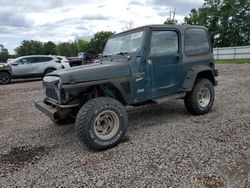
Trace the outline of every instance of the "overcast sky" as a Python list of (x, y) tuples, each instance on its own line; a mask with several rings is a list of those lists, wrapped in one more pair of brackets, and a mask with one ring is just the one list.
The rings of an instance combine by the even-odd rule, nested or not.
[(98, 31), (110, 31), (119, 32), (125, 30), (129, 22), (132, 22), (134, 27), (150, 24), (162, 24), (169, 15), (170, 11), (173, 11), (176, 7), (176, 19), (181, 23), (188, 14), (191, 9), (200, 7), (203, 3), (203, 0), (0, 0), (0, 43), (7, 47), (11, 53), (20, 44), (22, 40), (39, 40), (44, 42), (50, 40), (57, 43), (65, 41), (74, 40), (78, 38), (88, 38)]

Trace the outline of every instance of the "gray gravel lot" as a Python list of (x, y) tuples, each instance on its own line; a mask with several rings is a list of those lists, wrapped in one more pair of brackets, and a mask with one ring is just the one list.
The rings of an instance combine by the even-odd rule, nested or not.
[(250, 187), (250, 65), (218, 65), (219, 73), (219, 85), (216, 89), (216, 101), (211, 112), (202, 116), (193, 116), (187, 113), (182, 100), (172, 101), (159, 105), (149, 105), (141, 107), (127, 109), (129, 120), (129, 127), (124, 141), (116, 147), (102, 152), (93, 152), (89, 150), (77, 138), (73, 128), (73, 124), (62, 126), (55, 125), (44, 115), (39, 112), (33, 105), (33, 100), (41, 100), (43, 95), (41, 80), (18, 82), (0, 87), (0, 187), (123, 187), (236, 187)]

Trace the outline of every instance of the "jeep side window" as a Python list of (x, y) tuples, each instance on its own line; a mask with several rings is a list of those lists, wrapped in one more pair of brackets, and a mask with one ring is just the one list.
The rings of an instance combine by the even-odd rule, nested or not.
[(188, 56), (198, 55), (205, 54), (210, 52), (210, 49), (207, 35), (205, 30), (203, 29), (187, 29), (185, 33), (185, 54)]
[(154, 31), (152, 32), (151, 45), (151, 56), (170, 55), (177, 54), (178, 52), (178, 36), (177, 32), (173, 31)]

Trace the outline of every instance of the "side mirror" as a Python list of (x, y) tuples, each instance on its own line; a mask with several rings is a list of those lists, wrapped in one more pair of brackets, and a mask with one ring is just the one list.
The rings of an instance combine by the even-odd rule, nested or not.
[(15, 66), (19, 65), (19, 63), (17, 62), (13, 62), (12, 65)]

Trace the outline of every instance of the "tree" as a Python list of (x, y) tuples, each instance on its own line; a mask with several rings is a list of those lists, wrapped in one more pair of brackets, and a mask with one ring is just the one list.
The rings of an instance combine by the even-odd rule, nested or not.
[(0, 46), (0, 62), (4, 62), (7, 61), (7, 60), (9, 57), (10, 56), (8, 51), (1, 43)]
[(249, 16), (250, 11), (250, 7), (249, 0), (205, 0), (205, 1), (202, 7), (197, 9), (192, 9), (188, 17), (185, 17), (184, 21), (188, 24), (202, 25), (208, 28), (213, 46), (218, 47), (225, 47), (245, 45), (250, 45), (249, 35), (250, 37), (250, 14)]
[(66, 56), (68, 57), (72, 56), (76, 56), (77, 54), (77, 47), (75, 42), (62, 42), (64, 43), (59, 43), (56, 48), (56, 51), (58, 55)]
[(113, 35), (114, 33), (110, 31), (100, 31), (102, 32), (97, 32), (91, 40), (89, 44), (89, 50), (96, 53), (100, 53), (102, 52), (105, 45), (109, 37)]
[(89, 43), (87, 41), (83, 40), (79, 40), (77, 41), (76, 42), (77, 50), (78, 54), (80, 52), (88, 51), (88, 47)]
[(43, 54), (46, 55), (55, 55), (56, 53), (56, 44), (52, 43), (54, 42), (49, 41), (47, 43), (46, 41), (43, 45)]
[(15, 51), (18, 56), (33, 55), (42, 55), (43, 53), (43, 43), (39, 41), (32, 40), (28, 41), (29, 40), (24, 40), (19, 47), (16, 48)]

